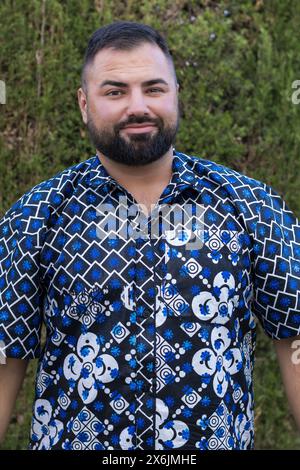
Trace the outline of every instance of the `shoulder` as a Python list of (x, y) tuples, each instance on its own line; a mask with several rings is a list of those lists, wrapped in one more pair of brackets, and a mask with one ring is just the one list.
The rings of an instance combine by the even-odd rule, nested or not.
[(250, 202), (252, 200), (263, 202), (273, 189), (263, 182), (257, 180), (224, 165), (193, 155), (192, 156), (180, 153), (181, 158), (185, 161), (187, 166), (192, 170), (200, 185), (215, 190), (220, 190), (229, 197), (234, 200), (244, 200)]
[(0, 220), (0, 243), (2, 239), (14, 239), (17, 233), (20, 238), (24, 235), (31, 238), (38, 244), (41, 242), (48, 229), (59, 219), (61, 211), (65, 205), (71, 198), (81, 184), (84, 191), (86, 178), (90, 177), (91, 168), (96, 165), (96, 157), (92, 157), (88, 159), (59, 172), (52, 177), (37, 184), (20, 197), (6, 212)]
[(78, 186), (78, 185), (83, 184), (85, 180), (89, 175), (91, 167), (95, 164), (96, 157), (92, 157), (79, 163), (75, 164), (70, 167), (59, 172), (50, 178), (39, 183), (30, 189), (17, 200), (6, 213), (5, 217), (18, 213), (23, 213), (24, 211), (27, 217), (34, 214), (42, 216), (49, 212), (52, 208), (52, 212), (59, 208), (63, 204), (65, 200), (70, 198)]

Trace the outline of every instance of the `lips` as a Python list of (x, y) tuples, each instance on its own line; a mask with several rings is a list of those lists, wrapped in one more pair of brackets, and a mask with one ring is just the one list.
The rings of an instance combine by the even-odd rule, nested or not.
[(135, 132), (139, 133), (144, 132), (148, 132), (152, 130), (156, 127), (154, 124), (150, 123), (145, 123), (141, 124), (135, 124), (129, 125), (123, 128), (130, 132)]

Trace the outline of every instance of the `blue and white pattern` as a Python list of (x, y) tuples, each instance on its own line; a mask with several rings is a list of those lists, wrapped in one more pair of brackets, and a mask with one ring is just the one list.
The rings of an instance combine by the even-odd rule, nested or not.
[[(151, 237), (149, 218), (140, 237), (113, 236), (109, 229), (99, 239), (99, 205), (108, 203), (117, 208), (121, 195), (130, 207), (137, 204), (133, 197), (108, 174), (96, 155), (35, 186), (11, 207), (0, 221), (0, 339), (6, 346), (6, 356), (18, 358), (39, 358), (30, 445), (29, 449), (192, 449), (251, 449), (254, 445), (253, 418), (253, 386), (252, 379), (255, 342), (256, 318), (260, 321), (267, 335), (275, 340), (300, 335), (300, 225), (280, 197), (268, 186), (215, 163), (174, 151), (172, 178), (159, 199), (157, 208), (164, 204), (192, 205), (193, 209), (202, 206), (203, 218), (201, 224), (191, 212), (191, 231), (178, 234), (177, 226), (155, 238)], [(41, 348), (40, 330), (44, 321), (47, 332), (46, 344)], [(203, 244), (187, 250), (187, 243), (195, 235)]]

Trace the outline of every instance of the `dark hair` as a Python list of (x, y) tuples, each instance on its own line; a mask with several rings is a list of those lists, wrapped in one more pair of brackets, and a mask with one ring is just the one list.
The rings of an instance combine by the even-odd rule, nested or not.
[(98, 29), (93, 33), (89, 40), (85, 54), (82, 68), (81, 79), (82, 88), (86, 91), (87, 87), (85, 70), (86, 72), (86, 67), (92, 63), (96, 54), (101, 50), (105, 48), (112, 48), (118, 50), (130, 50), (146, 42), (156, 44), (162, 51), (171, 63), (174, 72), (175, 82), (177, 82), (175, 69), (172, 57), (166, 42), (162, 35), (151, 27), (147, 25), (140, 23), (125, 21), (116, 21)]

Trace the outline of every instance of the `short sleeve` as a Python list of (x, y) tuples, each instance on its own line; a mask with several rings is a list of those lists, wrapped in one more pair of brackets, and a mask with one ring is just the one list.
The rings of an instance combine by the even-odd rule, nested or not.
[(300, 334), (300, 232), (299, 221), (276, 192), (271, 188), (267, 186), (267, 195), (261, 207), (255, 229), (253, 251), (254, 256), (253, 267), (254, 285), (252, 309), (261, 323), (266, 334), (274, 339), (281, 339), (295, 336)]
[(0, 340), (4, 346), (4, 356), (22, 359), (33, 359), (40, 356), (40, 336), (42, 320), (42, 307), (43, 297), (40, 279), (38, 239), (37, 235), (40, 222), (31, 217), (31, 207), (24, 207), (19, 200), (0, 220)]

